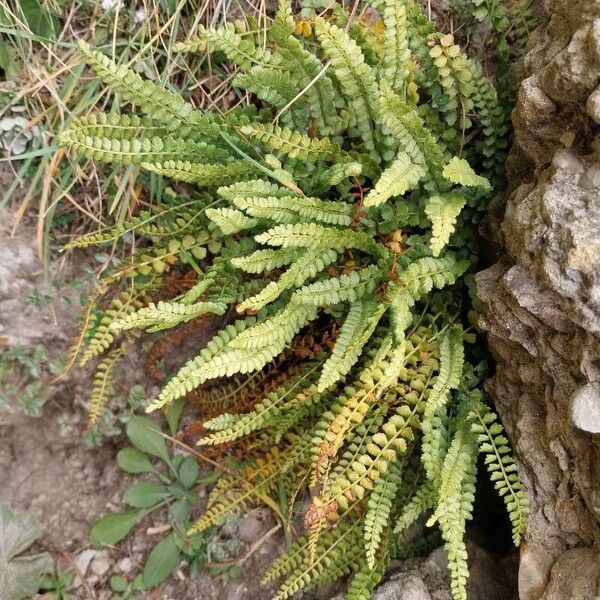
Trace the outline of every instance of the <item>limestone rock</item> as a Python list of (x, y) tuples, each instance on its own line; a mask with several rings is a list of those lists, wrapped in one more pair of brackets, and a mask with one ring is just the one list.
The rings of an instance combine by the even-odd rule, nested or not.
[(600, 593), (600, 556), (596, 551), (586, 548), (580, 548), (567, 551), (559, 557), (552, 569), (547, 589), (541, 600), (548, 600), (573, 598), (579, 600), (597, 600)]
[(399, 576), (393, 577), (387, 582), (378, 588), (373, 597), (373, 600), (432, 600), (425, 583), (418, 576), (411, 574), (400, 574)]
[(580, 429), (592, 433), (600, 433), (600, 385), (597, 381), (585, 385), (576, 391), (572, 398), (571, 411), (573, 422)]
[(589, 584), (599, 573), (593, 559), (588, 556), (579, 569), (570, 558), (574, 546), (591, 546), (600, 540), (600, 441), (592, 434), (600, 431), (600, 132), (598, 126), (600, 111), (600, 3), (596, 0), (542, 0), (547, 18), (530, 39), (530, 49), (524, 61), (526, 71), (513, 115), (514, 143), (508, 162), (509, 190), (503, 199), (496, 200), (486, 229), (496, 231), (500, 249), (498, 262), (477, 276), (477, 287), (482, 306), (480, 324), (486, 333), (497, 364), (495, 376), (486, 383), (514, 445), (516, 457), (533, 505), (521, 561), (519, 583), (523, 600), (563, 600), (567, 598), (587, 598)]

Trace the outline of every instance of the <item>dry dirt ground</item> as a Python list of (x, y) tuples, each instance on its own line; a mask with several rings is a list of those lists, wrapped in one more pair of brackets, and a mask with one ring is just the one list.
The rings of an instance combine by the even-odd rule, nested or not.
[[(119, 574), (131, 579), (141, 571), (149, 549), (161, 539), (151, 532), (165, 524), (164, 514), (147, 516), (128, 538), (117, 547), (93, 548), (88, 540), (89, 526), (101, 516), (113, 510), (123, 509), (122, 494), (132, 480), (117, 467), (115, 460), (116, 451), (126, 443), (122, 437), (97, 448), (87, 448), (82, 441), (86, 418), (85, 405), (90, 374), (76, 373), (59, 384), (38, 418), (25, 417), (19, 411), (0, 407), (0, 503), (6, 503), (15, 511), (27, 511), (37, 518), (43, 531), (39, 546), (52, 552), (62, 569), (83, 570), (83, 579), (73, 592), (76, 597), (88, 600), (105, 600), (112, 596), (108, 582), (111, 575)], [(45, 284), (44, 274), (37, 257), (34, 218), (22, 222), (15, 235), (10, 235), (15, 212), (3, 208), (0, 212), (0, 354), (15, 345), (30, 347), (43, 344), (51, 358), (61, 358), (68, 348), (70, 336), (76, 332), (79, 312), (79, 290), (67, 287), (59, 295), (69, 297), (70, 304), (60, 299), (39, 309), (27, 301), (35, 290), (51, 294), (57, 292)], [(147, 599), (256, 600), (268, 597), (268, 591), (259, 586), (260, 577), (280, 549), (282, 538), (276, 535), (266, 538), (241, 566), (241, 577), (229, 581), (203, 573), (191, 582), (185, 563), (163, 584), (145, 595)], [(242, 539), (245, 544), (241, 552), (242, 557), (274, 525), (261, 512), (243, 515), (238, 527), (223, 535)], [(54, 253), (52, 267), (63, 282), (75, 277), (86, 279), (80, 268), (69, 263), (72, 259)], [(205, 495), (206, 489), (199, 489), (199, 495)]]

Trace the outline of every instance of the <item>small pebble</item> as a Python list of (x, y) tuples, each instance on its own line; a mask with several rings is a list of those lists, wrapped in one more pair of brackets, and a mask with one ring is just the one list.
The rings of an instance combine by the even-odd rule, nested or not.
[(123, 573), (129, 573), (133, 568), (133, 562), (130, 558), (126, 557), (127, 558), (124, 558), (119, 561), (117, 566), (119, 570)]
[(99, 576), (101, 576), (107, 573), (110, 567), (110, 562), (106, 556), (101, 555), (93, 559), (91, 563), (91, 568), (93, 573)]

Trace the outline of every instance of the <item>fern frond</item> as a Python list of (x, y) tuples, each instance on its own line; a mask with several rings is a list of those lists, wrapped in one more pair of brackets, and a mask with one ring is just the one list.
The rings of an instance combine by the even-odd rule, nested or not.
[(345, 600), (371, 600), (375, 588), (384, 576), (389, 563), (389, 553), (385, 547), (377, 558), (373, 567), (369, 566), (368, 562), (364, 562), (361, 556), (356, 566), (357, 568), (349, 585), (345, 596)]
[(337, 94), (331, 79), (316, 56), (304, 48), (301, 42), (285, 32), (287, 27), (273, 27), (270, 31), (270, 37), (278, 46), (278, 53), (281, 59), (281, 68), (293, 73), (298, 77), (298, 93), (303, 92), (312, 117), (319, 133), (325, 135), (336, 132), (340, 126), (340, 120), (336, 111), (336, 104)]
[(441, 418), (441, 411), (436, 414), (429, 415), (423, 419), (421, 424), (422, 436), (422, 447), (421, 460), (425, 468), (428, 484), (439, 488), (440, 480), (440, 475), (449, 444), (449, 433), (446, 420)]
[(464, 350), (462, 337), (463, 333), (460, 327), (456, 326), (450, 328), (443, 336), (440, 345), (440, 373), (435, 381), (428, 399), (425, 411), (426, 416), (434, 414), (447, 402), (450, 392), (458, 387), (461, 381), (464, 363)]
[[(277, 591), (272, 600), (285, 600), (301, 589), (313, 587), (330, 579), (337, 579), (350, 572), (353, 562), (359, 555), (361, 551), (360, 546), (356, 548), (361, 530), (357, 527), (351, 527), (333, 539), (327, 547), (320, 547), (313, 562), (307, 561), (296, 568)], [(322, 580), (323, 575), (327, 575), (325, 581)]]
[(343, 202), (323, 200), (318, 198), (290, 196), (278, 197), (244, 197), (238, 196), (232, 200), (235, 206), (243, 210), (252, 216), (284, 223), (288, 223), (296, 221), (300, 218), (317, 221), (327, 224), (346, 226), (351, 223), (352, 206)]
[(472, 168), (466, 160), (455, 156), (447, 163), (443, 170), (443, 176), (449, 181), (454, 184), (469, 187), (476, 187), (481, 189), (486, 192), (491, 191), (491, 185), (486, 178), (476, 174)]
[(174, 45), (175, 52), (187, 52), (204, 53), (208, 51), (222, 51), (228, 59), (244, 69), (249, 69), (255, 64), (267, 65), (272, 62), (273, 56), (269, 49), (256, 46), (253, 40), (236, 32), (235, 26), (229, 22), (216, 28), (207, 28), (200, 25), (192, 38), (185, 42), (179, 42)]
[(110, 327), (112, 322), (123, 318), (143, 306), (144, 293), (143, 289), (131, 289), (123, 292), (112, 299), (109, 305), (100, 315), (90, 332), (90, 336), (86, 339), (87, 344), (80, 360), (80, 366), (84, 366), (92, 359), (98, 356), (108, 349), (113, 342), (115, 337), (115, 332)]
[(226, 235), (236, 234), (241, 231), (251, 229), (255, 227), (259, 224), (259, 220), (249, 217), (239, 210), (223, 207), (225, 208), (211, 208), (206, 210), (206, 216)]
[(243, 312), (249, 310), (257, 311), (267, 304), (274, 301), (286, 290), (295, 287), (302, 286), (308, 279), (312, 278), (323, 270), (327, 266), (336, 260), (338, 255), (335, 250), (325, 250), (321, 252), (306, 250), (299, 256), (284, 273), (276, 281), (272, 281), (257, 294), (244, 300), (237, 308), (238, 312)]
[(372, 294), (380, 280), (381, 274), (376, 265), (371, 265), (366, 268), (336, 277), (313, 283), (305, 286), (294, 293), (293, 301), (303, 305), (312, 306), (331, 305), (349, 301), (353, 302), (366, 295)]
[(451, 579), (451, 588), (453, 600), (467, 600), (466, 583), (468, 576), (467, 551), (464, 539), (465, 523), (471, 517), (475, 491), (477, 446), (474, 435), (463, 417), (452, 440), (441, 471), (437, 504), (433, 514), (427, 522), (428, 527), (438, 521), (444, 539)]
[(505, 502), (512, 527), (512, 538), (515, 546), (519, 546), (527, 521), (530, 510), (528, 498), (518, 475), (518, 471), (511, 454), (509, 442), (505, 436), (503, 426), (498, 422), (497, 415), (489, 410), (478, 396), (475, 401), (474, 409), (469, 416), (473, 421), (472, 430), (476, 434), (480, 452), (485, 456), (485, 464), (496, 489)]
[(284, 188), (270, 181), (262, 179), (254, 179), (245, 181), (239, 181), (227, 186), (218, 188), (217, 192), (219, 196), (229, 201), (233, 201), (238, 197), (246, 198), (247, 197), (259, 197), (263, 198), (274, 197), (283, 197), (291, 195), (289, 189)]
[[(295, 569), (305, 566), (308, 562), (308, 540), (305, 534), (296, 540), (286, 551), (283, 555), (274, 560), (261, 581), (262, 585), (270, 584), (293, 571)], [(343, 519), (339, 522), (334, 529), (330, 529), (323, 532), (319, 541), (319, 547), (328, 548), (337, 538), (346, 536), (349, 529), (353, 530), (348, 534), (354, 539), (358, 537), (360, 533), (360, 529), (355, 521)]]
[(378, 158), (377, 146), (374, 125), (379, 116), (377, 83), (372, 69), (368, 66), (360, 49), (354, 40), (342, 29), (320, 17), (315, 20), (315, 32), (325, 54), (330, 60), (345, 97), (348, 102), (361, 117), (357, 125), (366, 148), (374, 158)]
[(417, 521), (423, 514), (434, 506), (437, 498), (437, 491), (434, 486), (427, 482), (420, 487), (407, 504), (403, 507), (402, 511), (397, 520), (394, 530), (399, 536), (403, 536), (411, 525)]
[[(257, 65), (245, 73), (237, 74), (233, 81), (233, 84), (249, 92), (254, 94), (260, 99), (276, 108), (282, 108), (292, 101), (297, 92), (297, 87), (296, 80), (291, 73)], [(306, 102), (299, 99), (294, 106), (295, 110), (298, 111), (305, 107)]]
[(415, 109), (402, 100), (398, 95), (394, 94), (388, 86), (382, 85), (381, 90), (380, 107), (383, 120), (398, 143), (403, 152), (407, 154), (412, 162), (427, 171), (428, 176), (424, 182), (426, 188), (431, 187), (427, 181), (433, 182), (435, 188), (442, 190), (448, 186), (441, 174), (445, 163), (445, 153), (442, 147), (425, 124)]
[(394, 413), (385, 423), (380, 431), (371, 436), (366, 446), (367, 452), (350, 463), (346, 471), (327, 481), (322, 495), (319, 499), (320, 503), (328, 504), (332, 502), (337, 506), (343, 509), (347, 509), (351, 501), (361, 499), (371, 490), (379, 479), (388, 469), (390, 463), (398, 460), (398, 455), (403, 453), (407, 450), (406, 433), (406, 424), (402, 416)]
[(328, 137), (314, 138), (310, 137), (306, 134), (291, 129), (270, 124), (256, 124), (240, 126), (240, 132), (244, 135), (259, 141), (273, 150), (280, 151), (294, 159), (315, 161), (322, 160), (331, 160), (339, 150)]
[(368, 569), (375, 569), (377, 553), (380, 548), (383, 532), (387, 528), (392, 509), (392, 504), (402, 479), (402, 470), (399, 462), (393, 462), (382, 476), (376, 483), (369, 497), (364, 520), (364, 539)]
[(433, 257), (437, 257), (448, 243), (453, 232), (459, 215), (466, 203), (467, 198), (463, 195), (454, 193), (446, 193), (448, 194), (433, 196), (427, 200), (424, 210), (426, 215), (432, 224), (432, 234), (430, 244)]
[(302, 460), (302, 454), (306, 447), (306, 440), (300, 439), (296, 444), (286, 447), (282, 452), (273, 447), (264, 459), (247, 469), (247, 477), (236, 479), (236, 488), (232, 488), (228, 494), (219, 494), (215, 501), (201, 517), (196, 521), (188, 531), (188, 535), (200, 533), (220, 521), (237, 508), (243, 508), (250, 502), (255, 501), (276, 484), (277, 478), (294, 468)]
[(112, 91), (121, 95), (124, 99), (137, 106), (150, 117), (167, 127), (171, 131), (176, 131), (184, 137), (189, 131), (194, 131), (196, 135), (204, 135), (210, 138), (216, 138), (219, 134), (219, 122), (213, 115), (197, 110), (179, 95), (166, 90), (162, 87), (150, 81), (143, 79), (139, 74), (123, 65), (118, 66), (102, 53), (92, 50), (86, 42), (78, 41), (78, 48), (85, 58), (87, 63), (95, 70), (100, 79), (110, 87)]
[(82, 140), (85, 136), (125, 140), (131, 140), (142, 135), (147, 138), (163, 137), (168, 130), (164, 125), (157, 124), (149, 117), (132, 114), (106, 113), (100, 112), (78, 117), (71, 122), (69, 129), (74, 137)]
[(357, 361), (365, 345), (369, 340), (386, 308), (385, 304), (378, 304), (372, 300), (356, 300), (351, 306), (347, 316), (343, 324), (330, 357), (325, 363), (318, 384), (318, 388), (321, 392), (331, 387), (340, 381), (347, 374)]
[(256, 168), (248, 161), (241, 159), (222, 164), (200, 163), (177, 160), (170, 160), (154, 163), (142, 162), (141, 167), (146, 170), (179, 181), (206, 186), (222, 186), (241, 179), (248, 178), (256, 175)]
[(382, 15), (385, 27), (384, 36), (384, 47), (382, 67), (382, 75), (390, 84), (394, 91), (401, 91), (408, 75), (408, 67), (411, 55), (408, 43), (408, 35), (406, 9), (402, 0), (385, 0)]
[(162, 163), (176, 160), (181, 161), (199, 159), (211, 164), (229, 157), (228, 152), (210, 144), (185, 140), (170, 140), (162, 137), (121, 139), (113, 137), (96, 137), (88, 135), (80, 135), (79, 131), (73, 126), (59, 133), (59, 140), (61, 144), (75, 150), (82, 155), (100, 162), (109, 162), (119, 164), (128, 164)]
[(169, 382), (165, 385), (158, 398), (147, 407), (146, 412), (150, 412), (177, 398), (181, 397), (202, 383), (196, 375), (199, 369), (225, 349), (231, 340), (235, 338), (238, 334), (256, 323), (256, 319), (252, 316), (242, 320), (236, 321), (220, 330), (207, 344), (197, 357), (187, 362)]
[(120, 331), (134, 329), (144, 329), (150, 332), (155, 332), (169, 328), (206, 314), (222, 315), (226, 312), (227, 304), (211, 302), (200, 302), (189, 304), (160, 301), (156, 303), (152, 303), (111, 322), (110, 328), (114, 331)]
[(392, 197), (403, 195), (407, 191), (414, 188), (425, 174), (424, 169), (418, 165), (411, 162), (409, 156), (405, 152), (401, 152), (390, 166), (385, 169), (374, 187), (365, 198), (364, 205), (368, 207), (381, 205)]
[(468, 116), (474, 107), (472, 98), (474, 91), (472, 76), (466, 56), (461, 51), (460, 47), (454, 43), (454, 38), (452, 34), (448, 34), (432, 39), (429, 44), (429, 55), (432, 59), (438, 74), (437, 80), (443, 91), (442, 95), (437, 99), (436, 104), (439, 110), (444, 116), (446, 123), (450, 126), (457, 126), (463, 130), (470, 128), (472, 124)]
[(93, 379), (89, 413), (88, 416), (88, 426), (92, 426), (96, 424), (100, 418), (102, 410), (108, 401), (110, 396), (113, 392), (114, 376), (114, 368), (118, 361), (124, 356), (126, 349), (125, 344), (112, 350), (98, 365)]
[(231, 262), (235, 267), (239, 268), (248, 273), (259, 273), (270, 270), (276, 269), (291, 263), (298, 257), (298, 251), (294, 248), (282, 248), (278, 249), (270, 249), (258, 250), (249, 255), (231, 258)]
[(446, 256), (438, 258), (425, 257), (414, 261), (403, 271), (398, 276), (398, 281), (399, 285), (405, 288), (411, 294), (413, 298), (419, 298), (428, 293), (434, 288), (441, 289), (446, 286), (454, 284), (457, 279), (466, 271), (469, 265), (468, 261), (464, 260), (457, 260), (453, 255), (447, 254)]
[[(285, 409), (286, 404), (304, 404), (317, 402), (320, 396), (315, 386), (308, 381), (308, 387), (306, 377), (301, 377), (269, 394), (250, 412), (242, 415), (236, 415), (236, 419), (232, 423), (219, 424), (220, 430), (202, 438), (198, 441), (198, 445), (216, 445), (230, 442), (250, 433), (273, 425)], [(217, 419), (205, 423), (206, 429), (213, 429)]]
[(257, 242), (273, 246), (308, 248), (315, 250), (331, 248), (340, 251), (350, 248), (354, 248), (371, 254), (382, 255), (382, 248), (367, 234), (346, 229), (337, 229), (333, 227), (327, 227), (314, 223), (300, 223), (296, 224), (286, 224), (278, 225), (259, 235), (255, 236)]
[(317, 313), (316, 308), (291, 301), (286, 307), (274, 315), (260, 322), (240, 333), (235, 339), (230, 342), (231, 347), (252, 351), (257, 351), (262, 348), (275, 345), (283, 347), (291, 340), (302, 327), (315, 318)]

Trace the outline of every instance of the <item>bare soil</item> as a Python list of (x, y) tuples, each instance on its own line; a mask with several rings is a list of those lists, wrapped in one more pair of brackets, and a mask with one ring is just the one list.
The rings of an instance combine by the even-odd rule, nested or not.
[[(101, 447), (90, 449), (83, 442), (86, 418), (85, 405), (89, 383), (89, 373), (76, 372), (62, 381), (38, 418), (25, 417), (20, 411), (0, 408), (0, 503), (7, 503), (14, 511), (27, 511), (37, 518), (43, 531), (39, 547), (51, 551), (62, 570), (72, 570), (82, 575), (72, 591), (75, 597), (90, 600), (107, 600), (112, 594), (108, 582), (112, 574), (124, 575), (130, 580), (141, 571), (148, 552), (161, 538), (154, 532), (166, 523), (165, 514), (151, 514), (117, 547), (91, 548), (87, 533), (94, 521), (110, 511), (123, 509), (122, 494), (133, 479), (119, 469), (115, 461), (116, 451), (126, 443), (123, 438), (117, 438)], [(68, 289), (60, 294), (69, 297), (69, 301), (59, 300), (41, 308), (33, 306), (28, 300), (35, 289), (45, 294), (55, 292), (45, 281), (44, 273), (37, 256), (34, 219), (22, 221), (14, 236), (10, 235), (15, 212), (5, 209), (0, 212), (0, 356), (3, 349), (14, 345), (29, 347), (42, 343), (51, 357), (64, 356), (71, 336), (76, 332), (79, 313), (79, 291)], [(260, 600), (271, 594), (259, 584), (261, 575), (282, 548), (282, 537), (276, 533), (260, 542), (274, 524), (265, 513), (257, 510), (248, 517), (258, 521), (250, 535), (245, 535), (243, 557), (252, 549), (250, 556), (241, 563), (241, 578), (228, 581), (203, 572), (194, 580), (190, 580), (185, 561), (165, 583), (142, 595), (146, 599), (201, 600)], [(67, 259), (55, 252), (51, 266), (51, 275), (65, 281), (82, 275), (83, 269), (72, 255)], [(0, 181), (8, 179), (11, 174), (2, 169)], [(201, 498), (206, 495), (206, 489), (202, 488), (197, 492)], [(236, 528), (227, 535), (237, 536)]]

